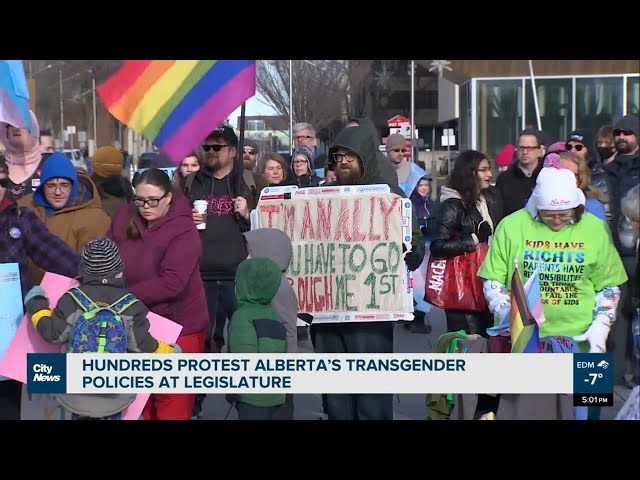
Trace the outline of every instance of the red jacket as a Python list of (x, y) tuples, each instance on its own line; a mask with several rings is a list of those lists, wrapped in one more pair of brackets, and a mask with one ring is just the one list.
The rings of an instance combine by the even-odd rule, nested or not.
[[(131, 204), (123, 205), (115, 214), (107, 236), (115, 241), (119, 246), (125, 266), (124, 275), (133, 294), (151, 311), (183, 326), (182, 336), (204, 331), (209, 323), (208, 311), (204, 288), (199, 269), (202, 250), (200, 237), (192, 219), (191, 208), (186, 198), (180, 194), (174, 194), (171, 207), (165, 216), (159, 220), (150, 229), (145, 229), (145, 222), (137, 213), (137, 209)], [(133, 217), (134, 224), (140, 234), (140, 238), (130, 239), (126, 237), (126, 229)]]

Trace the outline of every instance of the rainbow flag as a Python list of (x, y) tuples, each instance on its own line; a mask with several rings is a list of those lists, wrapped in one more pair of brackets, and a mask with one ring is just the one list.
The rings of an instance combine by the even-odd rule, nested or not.
[(256, 71), (255, 60), (129, 60), (96, 91), (106, 107), (114, 117), (150, 141), (174, 161), (178, 163), (199, 145), (211, 131), (224, 122), (231, 113), (256, 93)]
[[(539, 328), (545, 320), (542, 304), (540, 289), (540, 281), (539, 272), (536, 270), (528, 279), (523, 288), (527, 299), (527, 304), (531, 313), (536, 321)], [(488, 328), (487, 331), (488, 335), (493, 336), (501, 336), (510, 337), (510, 333), (511, 327), (510, 323), (511, 317), (510, 313), (505, 316), (501, 323), (493, 327)]]
[(526, 293), (522, 284), (517, 265), (512, 276), (511, 287), (510, 332), (512, 353), (538, 353), (539, 349), (539, 321), (543, 318), (540, 288), (539, 274), (537, 270), (533, 273), (530, 288)]
[(33, 127), (31, 117), (29, 110), (29, 91), (23, 65), (21, 60), (0, 60), (0, 121), (19, 128), (25, 128), (31, 131)]

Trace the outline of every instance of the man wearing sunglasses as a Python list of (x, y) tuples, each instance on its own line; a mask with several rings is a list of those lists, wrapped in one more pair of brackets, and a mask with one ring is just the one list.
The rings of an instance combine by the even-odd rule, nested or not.
[(634, 248), (625, 247), (620, 241), (618, 231), (624, 217), (621, 213), (621, 200), (636, 186), (640, 184), (640, 150), (639, 146), (640, 124), (640, 118), (634, 114), (629, 114), (616, 121), (613, 132), (615, 147), (618, 153), (611, 162), (604, 167), (611, 177), (612, 195), (614, 214), (614, 227), (612, 233), (617, 247), (629, 278), (629, 282), (621, 288), (621, 310), (619, 314), (621, 321), (616, 322), (612, 335), (614, 346), (615, 384), (625, 383), (629, 388), (638, 383), (637, 359), (634, 359), (631, 326), (634, 309), (630, 287), (636, 280), (638, 259)]
[[(197, 200), (205, 200), (208, 204), (206, 215), (193, 211), (193, 220), (196, 225), (205, 223), (207, 228), (200, 230), (203, 250), (200, 266), (200, 272), (204, 283), (210, 320), (210, 325), (205, 348), (207, 352), (221, 352), (224, 345), (224, 327), (226, 322), (216, 322), (217, 310), (222, 307), (217, 318), (230, 319), (236, 309), (235, 278), (237, 266), (248, 256), (243, 232), (250, 230), (249, 214), (256, 206), (261, 190), (265, 185), (264, 179), (250, 171), (237, 172), (236, 169), (241, 168), (237, 161), (238, 149), (238, 137), (230, 126), (221, 126), (209, 134), (201, 146), (204, 163), (203, 168), (185, 177), (185, 193), (192, 203)], [(197, 417), (201, 414), (203, 395), (198, 395), (192, 416)], [(238, 184), (238, 174), (243, 178)]]
[(386, 151), (388, 159), (391, 165), (397, 173), (398, 185), (408, 197), (413, 192), (420, 178), (427, 175), (426, 171), (415, 163), (409, 161), (405, 155), (407, 151), (405, 137), (400, 134), (392, 134), (387, 137), (386, 146)]
[(258, 161), (259, 150), (258, 143), (251, 139), (245, 139), (243, 147), (243, 166), (245, 170), (254, 171)]

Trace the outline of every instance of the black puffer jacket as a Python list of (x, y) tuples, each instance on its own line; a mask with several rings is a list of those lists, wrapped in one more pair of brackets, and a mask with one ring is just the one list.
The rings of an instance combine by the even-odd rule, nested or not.
[(606, 201), (602, 201), (609, 226), (613, 229), (613, 221), (614, 213), (612, 209), (612, 203), (611, 198), (612, 190), (610, 184), (610, 179), (602, 163), (596, 160), (592, 160), (588, 163), (592, 173), (591, 186), (598, 189), (606, 197)]
[[(459, 197), (458, 191), (443, 186), (440, 201), (440, 206), (433, 237), (430, 247), (431, 255), (435, 258), (446, 258), (458, 256), (475, 250), (476, 246), (472, 234), (476, 233), (479, 225), (483, 220), (480, 211), (474, 206), (466, 206)], [(493, 222), (494, 231), (503, 216), (502, 198), (499, 191), (493, 186), (483, 192), (486, 200), (490, 216)]]

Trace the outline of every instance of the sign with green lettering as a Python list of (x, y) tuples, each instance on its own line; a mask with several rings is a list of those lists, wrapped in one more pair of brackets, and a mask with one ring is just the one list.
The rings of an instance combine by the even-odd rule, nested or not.
[(286, 275), (297, 295), (299, 311), (313, 315), (313, 323), (352, 321), (393, 321), (413, 318), (413, 294), (411, 278), (404, 261), (404, 249), (411, 249), (411, 202), (389, 191), (388, 185), (360, 185), (362, 186), (322, 187), (302, 189), (287, 187), (264, 188), (254, 216), (254, 227), (276, 228), (285, 232), (293, 243), (293, 257)]

